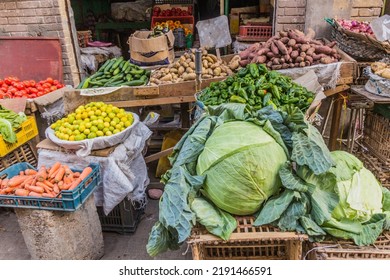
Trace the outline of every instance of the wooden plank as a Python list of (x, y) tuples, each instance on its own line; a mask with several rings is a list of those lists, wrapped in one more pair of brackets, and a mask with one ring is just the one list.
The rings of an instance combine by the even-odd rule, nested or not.
[[(243, 232), (239, 233), (232, 233), (228, 241), (243, 240), (252, 240), (256, 239), (267, 240), (307, 240), (308, 236), (303, 234), (299, 234), (294, 232), (256, 232), (250, 233)], [(204, 235), (200, 235), (195, 237), (197, 238), (192, 240), (197, 243), (202, 242), (206, 242), (217, 241), (222, 242), (223, 240), (218, 237), (211, 234)]]
[(337, 150), (337, 140), (339, 131), (341, 115), (343, 100), (338, 95), (332, 97), (336, 99), (334, 102), (332, 119), (331, 123), (330, 134), (329, 142), (328, 146), (331, 151)]
[(131, 100), (123, 101), (107, 102), (105, 103), (111, 104), (118, 107), (128, 107), (149, 106), (157, 105), (172, 104), (177, 104), (181, 103), (194, 102), (196, 97), (192, 96), (180, 96), (178, 97), (169, 97), (163, 98), (147, 99)]
[(170, 155), (173, 151), (174, 147), (172, 147), (167, 149), (154, 154), (147, 157), (145, 157), (145, 162), (147, 163), (160, 159), (162, 157)]
[(156, 96), (160, 95), (159, 94), (159, 87), (155, 86), (151, 86), (149, 87), (135, 87), (133, 90), (135, 98), (136, 97)]
[(286, 244), (286, 251), (289, 260), (301, 260), (302, 258), (302, 241), (300, 240), (288, 240)]
[(344, 85), (337, 86), (335, 87), (337, 88), (331, 89), (324, 91), (324, 94), (328, 97), (340, 92), (347, 90), (351, 87), (350, 86), (343, 84)]

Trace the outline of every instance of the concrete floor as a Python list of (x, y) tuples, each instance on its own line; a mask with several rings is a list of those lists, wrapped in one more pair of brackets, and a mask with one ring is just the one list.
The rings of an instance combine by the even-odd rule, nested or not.
[[(103, 232), (105, 247), (105, 253), (102, 259), (107, 260), (144, 260), (153, 259), (147, 254), (145, 246), (146, 246), (150, 230), (158, 218), (158, 200), (149, 200), (148, 204), (135, 233), (127, 235), (123, 235), (109, 232)], [(31, 258), (26, 246), (15, 215), (12, 210), (0, 210), (0, 260), (27, 260)], [(181, 260), (192, 259), (191, 250), (189, 247), (187, 251), (187, 244), (183, 244), (180, 250), (175, 251), (171, 251), (161, 254), (154, 258), (157, 260), (161, 259), (170, 260)]]

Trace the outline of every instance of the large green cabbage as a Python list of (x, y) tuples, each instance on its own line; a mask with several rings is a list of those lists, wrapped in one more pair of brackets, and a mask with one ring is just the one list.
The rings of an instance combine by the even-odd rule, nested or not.
[(218, 127), (208, 139), (203, 150), (198, 159), (196, 168), (198, 175), (206, 175), (206, 179), (203, 188), (203, 194), (216, 204), (219, 208), (232, 214), (243, 215), (253, 214), (259, 209), (263, 202), (271, 196), (279, 191), (281, 183), (278, 173), (281, 166), (286, 162), (287, 158), (283, 148), (268, 134), (259, 126), (249, 122), (239, 121), (228, 122)]

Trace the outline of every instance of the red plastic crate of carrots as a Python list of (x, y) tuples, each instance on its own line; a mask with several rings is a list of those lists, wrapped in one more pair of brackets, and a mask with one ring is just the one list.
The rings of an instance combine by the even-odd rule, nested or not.
[(9, 179), (8, 178), (1, 180), (0, 178), (0, 195), (5, 195), (26, 196), (52, 198), (61, 197), (61, 191), (66, 190), (73, 190), (92, 172), (92, 168), (88, 166), (81, 171), (83, 172), (73, 172), (67, 165), (63, 165), (59, 162), (57, 162), (51, 167), (47, 168), (43, 165), (39, 170), (27, 169), (23, 171), (20, 171), (19, 175), (13, 177)]

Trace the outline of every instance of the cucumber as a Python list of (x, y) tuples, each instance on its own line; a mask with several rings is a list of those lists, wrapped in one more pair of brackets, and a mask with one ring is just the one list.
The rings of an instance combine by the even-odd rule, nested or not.
[(133, 68), (130, 72), (130, 74), (135, 75), (140, 75), (144, 74), (145, 70), (143, 69), (138, 69), (138, 70)]
[(104, 70), (110, 62), (111, 60), (112, 59), (107, 59), (109, 60), (106, 60), (104, 64), (99, 68), (98, 72), (104, 72)]
[(85, 89), (89, 87), (90, 79), (91, 78), (87, 78), (83, 84), (82, 87), (82, 89)]
[(104, 70), (104, 74), (107, 74), (105, 75), (109, 74), (110, 71), (112, 67), (116, 62), (116, 59), (115, 58), (111, 60), (109, 64), (108, 64)]
[(145, 75), (141, 76), (140, 80), (142, 80), (146, 82), (148, 79), (149, 78)]
[(113, 76), (115, 76), (120, 73), (121, 69), (120, 67), (119, 67), (115, 69), (113, 73)]
[(87, 79), (88, 78), (84, 78), (76, 88), (77, 89), (82, 89), (82, 88), (84, 84)]
[(94, 73), (94, 74), (90, 76), (91, 81), (92, 80), (99, 77), (104, 75), (104, 73), (102, 72), (98, 72)]
[(126, 86), (137, 86), (144, 85), (145, 83), (145, 81), (141, 80), (131, 80), (133, 81), (126, 82), (121, 84), (121, 85)]
[(113, 71), (118, 68), (120, 64), (124, 59), (125, 58), (121, 57), (117, 59), (116, 60), (116, 61), (112, 66), (110, 69), (110, 72)]

